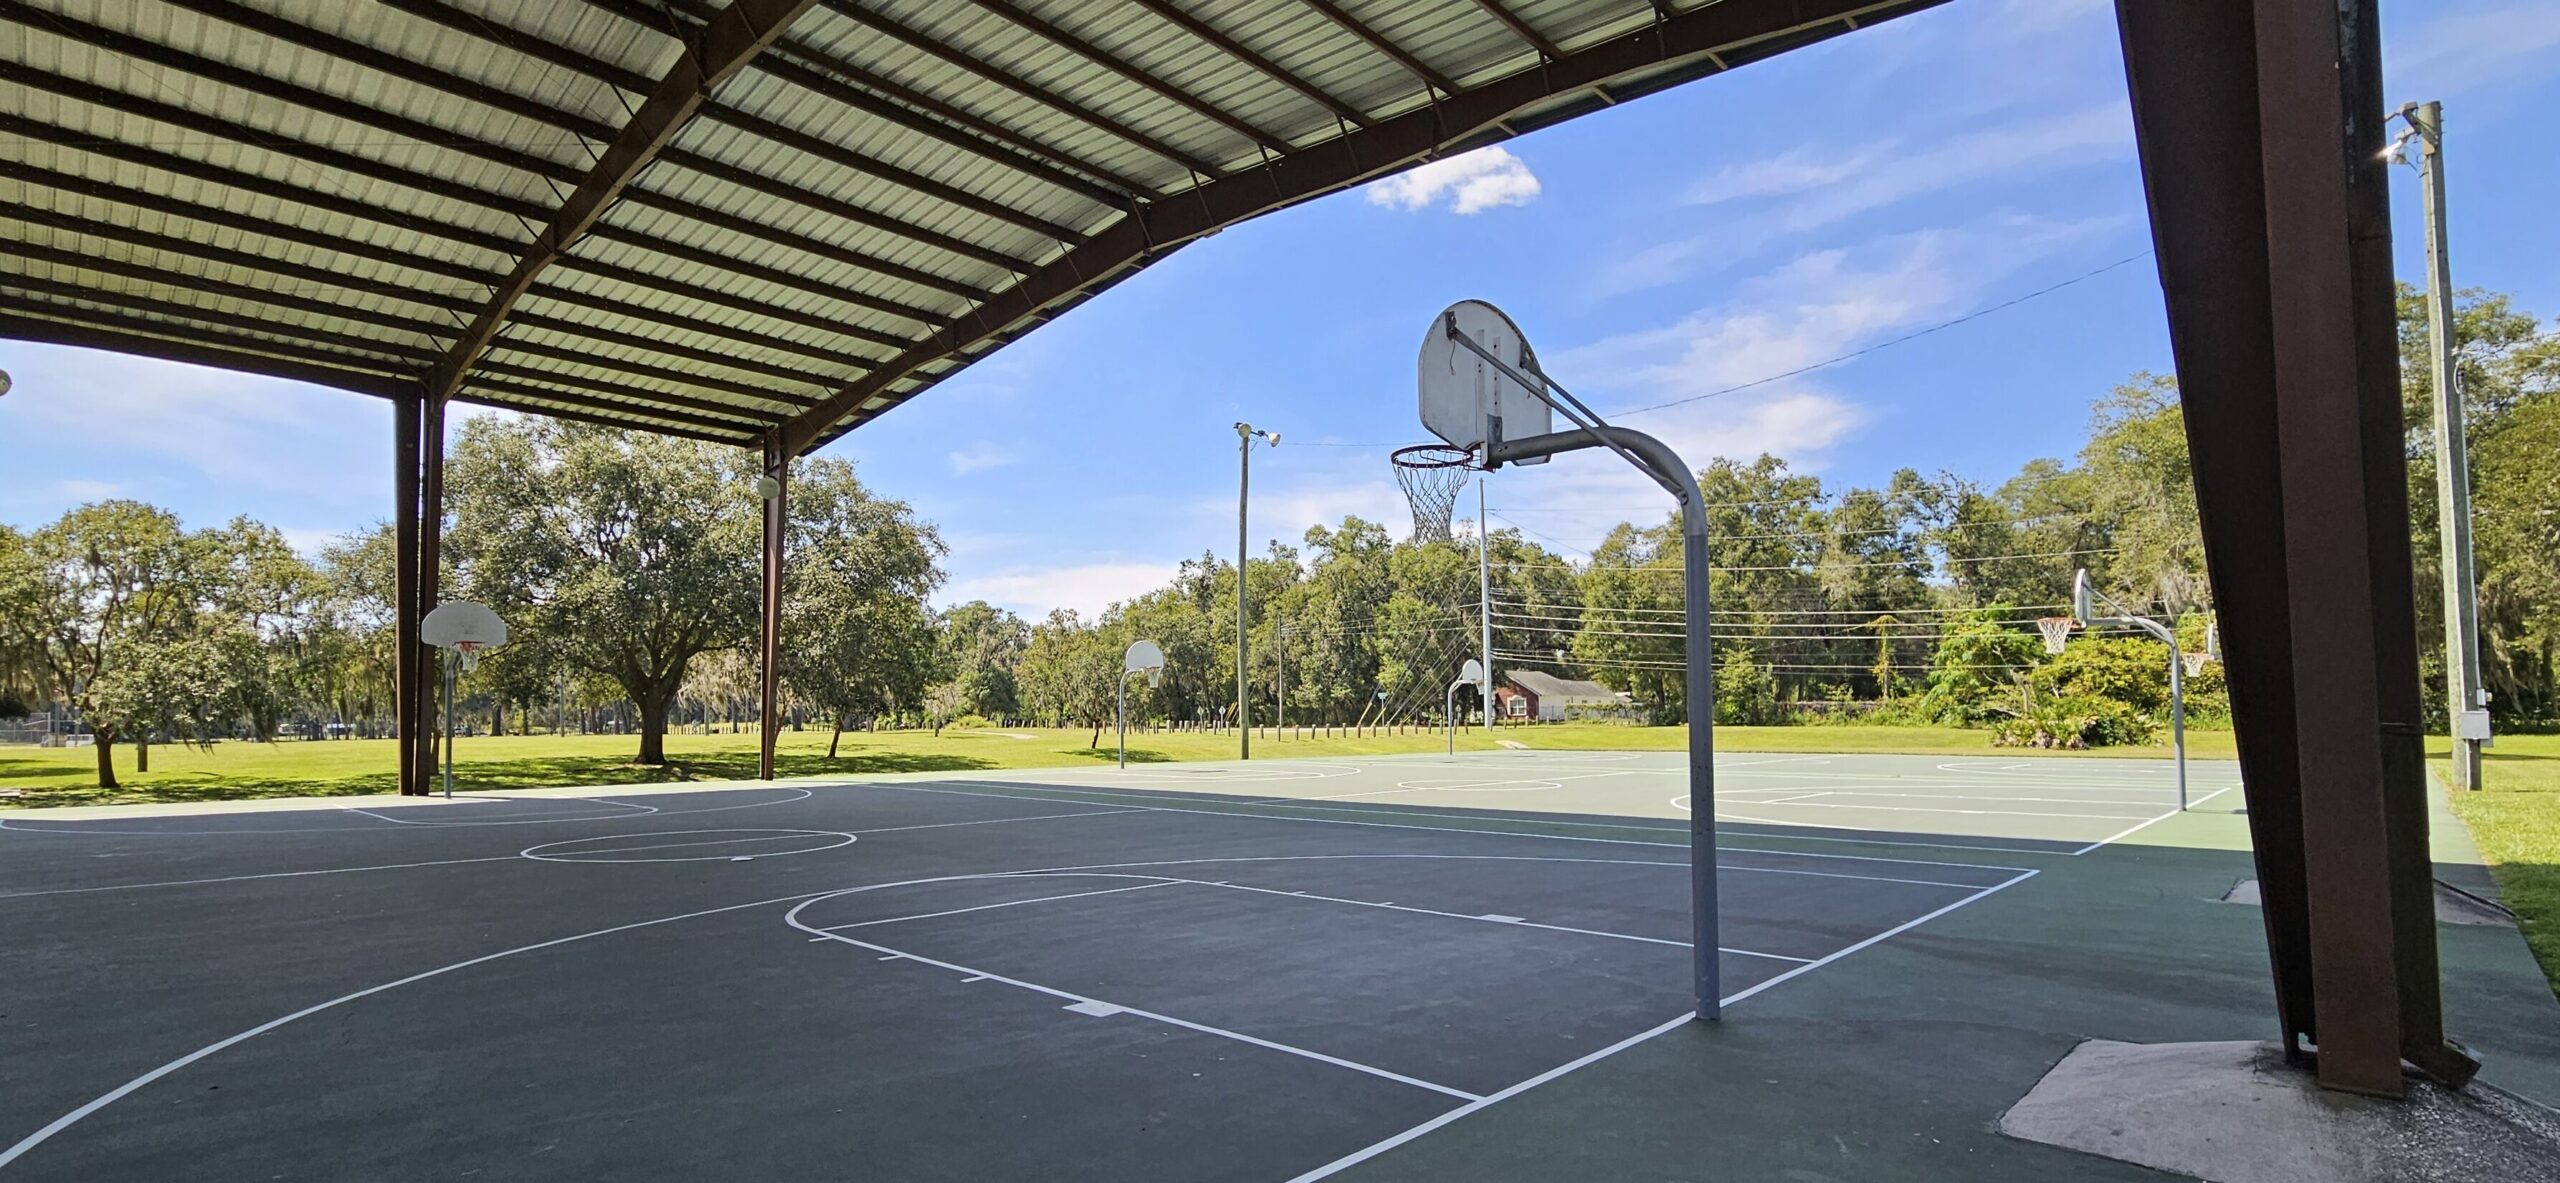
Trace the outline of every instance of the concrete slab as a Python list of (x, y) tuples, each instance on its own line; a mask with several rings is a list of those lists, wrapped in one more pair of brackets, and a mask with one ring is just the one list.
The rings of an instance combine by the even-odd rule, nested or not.
[(2424, 1183), (2493, 1180), (2560, 1180), (2560, 1114), (2484, 1084), (2458, 1094), (2418, 1080), (2400, 1103), (2322, 1091), (2309, 1073), (2285, 1064), (2276, 1045), (2243, 1041), (2154, 1044), (2091, 1040), (2081, 1043), (2000, 1119), (1999, 1129), (2009, 1136), (2223, 1183)]

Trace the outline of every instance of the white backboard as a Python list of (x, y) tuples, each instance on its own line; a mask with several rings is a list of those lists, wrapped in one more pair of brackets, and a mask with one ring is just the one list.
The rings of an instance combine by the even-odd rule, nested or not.
[(1160, 648), (1156, 642), (1142, 639), (1134, 642), (1128, 647), (1124, 656), (1124, 672), (1140, 672), (1153, 669), (1159, 669), (1166, 663)]
[(2084, 628), (2094, 620), (2093, 594), (2087, 570), (2083, 569), (2076, 570), (2072, 592), (2072, 615)]
[[(1454, 447), (1475, 448), (1487, 442), (1491, 420), (1499, 416), (1501, 438), (1515, 439), (1552, 432), (1553, 409), (1539, 396), (1448, 336), (1448, 327), (1453, 318), (1458, 331), (1523, 375), (1540, 375), (1536, 358), (1518, 327), (1500, 310), (1482, 301), (1469, 300), (1458, 303), (1432, 318), (1420, 350), (1417, 366), (1418, 411), (1424, 427)], [(1518, 463), (1544, 463), (1545, 456)]]
[(1480, 687), (1484, 685), (1484, 668), (1478, 659), (1468, 658), (1462, 666), (1459, 681)]
[(447, 648), (466, 642), (489, 648), (503, 645), (507, 639), (507, 630), (502, 620), (490, 609), (480, 604), (467, 601), (448, 601), (429, 612), (420, 625), (421, 640), (428, 645)]

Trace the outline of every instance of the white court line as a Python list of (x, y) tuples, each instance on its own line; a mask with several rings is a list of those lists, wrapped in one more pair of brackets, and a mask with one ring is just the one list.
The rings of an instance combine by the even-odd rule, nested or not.
[[(1233, 883), (1164, 876), (1146, 876), (1097, 872), (1051, 872), (1029, 877), (1042, 878), (1080, 876), (1115, 878), (1143, 878), (1157, 881), (1147, 886), (1192, 885), (1296, 899), (1301, 899), (1464, 920), (1499, 923), (1515, 927), (1531, 928), (1610, 939), (1694, 949), (1693, 942), (1530, 921), (1525, 918), (1463, 913), (1322, 895), (1306, 891), (1288, 891)], [(1719, 946), (1717, 951), (1734, 955), (1801, 963), (1811, 959), (1744, 949)], [(1581, 862), (1602, 862), (1686, 868), (1686, 862), (1633, 862), (1621, 860), (1569, 860)], [(1085, 895), (1111, 894), (1107, 892), (1081, 893)], [(1078, 896), (1046, 897), (1064, 899)], [(1138, 888), (1115, 889), (1126, 892)]]
[(272, 879), (400, 869), (411, 869), (493, 862), (522, 861), (517, 854), (485, 857), (380, 865), (274, 872), (177, 881), (166, 881), (0, 893), (0, 899), (5, 899), (185, 886), (195, 886)]
[[(1697, 1021), (1695, 1015), (1685, 1014), (1450, 1111), (1293, 1178), (1287, 1183), (1315, 1183), (1415, 1140), (1473, 1114), (1611, 1056)], [(2035, 876), (2039, 872), (2027, 869), (2016, 876), (1820, 958), (1777, 975), (1720, 1000), (1722, 1006), (1731, 1006), (1770, 988), (1879, 943)]]
[(898, 954), (902, 960), (929, 965), (966, 976), (970, 981), (990, 980), (1078, 1004), (1115, 1007), (1126, 1013), (1202, 1033), (1309, 1059), (1471, 1102), (1481, 1100), (1483, 1096), (1371, 1065), (1300, 1047), (1031, 982), (866, 941), (806, 925), (797, 918), (800, 910), (819, 900), (811, 900), (794, 907), (785, 919), (792, 927), (839, 942), (885, 954)]
[[(932, 912), (828, 926), (817, 931), (829, 933), (886, 924), (945, 917), (1032, 904), (1144, 890), (1152, 888), (1180, 885), (1188, 881), (1167, 879), (1134, 886), (1040, 897)], [(989, 878), (1004, 878), (1009, 876), (998, 874)]]
[[(1228, 810), (1189, 809), (1166, 806), (1146, 806), (1147, 811), (1328, 824), (1576, 842), (1688, 849), (1688, 842), (1662, 842), (1442, 826), (1428, 826), (1329, 818), (1296, 817)], [(1735, 846), (1718, 841), (1719, 852), (1752, 853), (1795, 858), (1824, 859), (2012, 871), (2024, 869), (2000, 865), (1876, 856), (1833, 854)], [(864, 787), (956, 795), (999, 797), (1022, 800), (1057, 800), (1048, 798), (872, 781)], [(1403, 811), (1335, 809), (1331, 811), (1422, 817), (1444, 816)], [(1489, 818), (1476, 815), (1444, 815), (1471, 820), (1514, 822), (1518, 824), (1546, 824), (1534, 819)], [(1962, 847), (2003, 853), (2033, 854), (2037, 851), (2000, 847)], [(970, 780), (945, 782), (1003, 788), (1024, 786)], [(1623, 827), (1674, 833), (1686, 832), (1665, 827)], [(1945, 846), (1941, 844), (1892, 843), (1896, 845)], [(1127, 794), (1097, 793), (1145, 800)], [(1098, 792), (1067, 787), (1060, 791)]]
[(1007, 823), (1063, 819), (1087, 816), (1102, 816), (1151, 811), (1142, 809), (1102, 807), (1069, 813), (997, 818), (864, 829), (850, 832), (864, 835)]
[[(2125, 829), (2115, 834), (2070, 852), (2075, 857), (2086, 854), (2124, 838), (2158, 823), (2180, 815), (2184, 811), (2172, 810)], [(2187, 809), (2191, 810), (2240, 786), (2226, 786), (2191, 802)]]
[[(2144, 800), (2096, 799), (2067, 797), (2059, 798), (1994, 794), (1938, 793), (1917, 793), (1858, 788), (1848, 788), (1811, 793), (1806, 796), (1832, 796), (1852, 798), (1898, 798), (1998, 802), (2079, 804), (2109, 806), (2156, 806), (2159, 802)], [(1780, 803), (1776, 799), (1744, 802), (1753, 805)]]
[[(1752, 808), (1788, 803), (1797, 808), (1863, 810), (1891, 813), (1933, 813), (1975, 816), (2007, 816), (2061, 818), (2079, 820), (2140, 820), (2143, 815), (2119, 815), (2038, 811), (1945, 808), (1898, 805), (1858, 805), (1803, 801), (1777, 802), (1758, 801), (1741, 803)], [(1818, 795), (1856, 796), (1855, 790), (1843, 793)]]

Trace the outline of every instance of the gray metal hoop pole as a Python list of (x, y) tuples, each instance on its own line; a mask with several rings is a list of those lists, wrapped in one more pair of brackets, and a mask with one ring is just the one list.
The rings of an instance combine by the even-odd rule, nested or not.
[(1128, 671), (1124, 670), (1118, 678), (1116, 689), (1116, 709), (1119, 751), (1118, 756), (1118, 767), (1124, 771), (1126, 766), (1126, 686), (1128, 678)]
[(454, 702), (457, 679), (456, 659), (453, 650), (445, 651), (444, 720), (444, 758), (443, 781), (444, 795), (449, 801), (453, 794), (453, 740), (455, 707)]
[(2179, 805), (2180, 813), (2189, 809), (2186, 746), (2184, 734), (2184, 718), (2183, 661), (2180, 647), (2173, 630), (2164, 630), (2170, 653), (2170, 667), (2169, 676), (2172, 699), (2172, 721)]
[(1248, 699), (1247, 599), (1249, 471), (1253, 435), (1240, 429), (1240, 470), (1238, 516), (1238, 555), (1236, 601), (1236, 698), (1235, 719), (1238, 727), (1239, 759), (1250, 759), (1250, 729)]
[(1489, 553), (1489, 519), (1485, 499), (1486, 479), (1480, 471), (1477, 481), (1479, 506), (1478, 525), (1479, 540), (1480, 654), (1483, 684), (1478, 687), (1483, 728), (1489, 733), (1495, 728), (1495, 718), (1491, 706), (1491, 686), (1495, 679), (1490, 608)]
[(1628, 459), (1680, 498), (1683, 546), (1686, 688), (1695, 996), (1697, 1018), (1710, 1022), (1720, 1018), (1719, 926), (1713, 754), (1713, 698), (1708, 537), (1705, 503), (1693, 473), (1670, 447), (1643, 432), (1602, 424), (1593, 428), (1501, 441), (1489, 447), (1489, 461), (1498, 463), (1606, 445)]

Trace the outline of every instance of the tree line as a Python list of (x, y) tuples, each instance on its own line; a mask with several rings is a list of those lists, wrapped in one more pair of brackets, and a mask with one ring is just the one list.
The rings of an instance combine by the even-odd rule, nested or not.
[[(2186, 646), (2202, 647), (2212, 618), (2184, 428), (2172, 380), (2141, 373), (2092, 402), (2087, 440), (2073, 458), (2034, 460), (1998, 483), (1906, 468), (1876, 486), (1833, 487), (1775, 457), (1714, 461), (1699, 474), (1709, 508), (1718, 720), (1753, 723), (1841, 717), (1994, 726), (2024, 743), (2126, 742), (2147, 737), (2166, 707), (2166, 653), (2147, 637), (2085, 634), (2049, 657), (2034, 622), (2060, 613), (2080, 567), (2121, 603), (2176, 623)], [(543, 420), (489, 417), (468, 422), (449, 459), (441, 584), (447, 597), (487, 602), (509, 621), (513, 643), (488, 655), (470, 682), (475, 708), (524, 730), (541, 711), (621, 705), (638, 729), (638, 759), (662, 763), (669, 720), (736, 719), (757, 704), (757, 459), (743, 450)], [(387, 525), (339, 539), (306, 561), (271, 528), (245, 519), (189, 532), (166, 510), (107, 500), (27, 532), (0, 525), (0, 717), (56, 705), (77, 712), (97, 739), (101, 782), (113, 784), (112, 745), (211, 739), (338, 725), (378, 735), (391, 711), (391, 542)], [(834, 726), (1022, 720), (1100, 730), (1111, 722), (1122, 648), (1143, 636), (1167, 654), (1162, 686), (1129, 688), (1138, 721), (1223, 722), (1236, 712), (1235, 565), (1208, 553), (1182, 564), (1171, 581), (1088, 619), (1063, 609), (1033, 622), (979, 601), (933, 610), (945, 546), (906, 504), (874, 495), (844, 461), (809, 457), (792, 468), (781, 679), (790, 711)], [(1458, 665), (1480, 647), (1476, 529), (1448, 541), (1396, 540), (1382, 524), (1349, 516), (1248, 561), (1248, 694), (1256, 722), (1349, 725), (1436, 717)], [(2484, 659), (2493, 712), (2511, 727), (2560, 715), (2560, 709), (2560, 336), (2498, 294), (2465, 292), (2458, 303), (2458, 373), (2470, 432)], [(1557, 541), (1535, 503), (1495, 510), (1483, 531), (1495, 667), (1587, 677), (1626, 694), (1651, 721), (1685, 721), (1680, 534), (1670, 512), (1620, 523), (1587, 551)], [(2443, 656), (2423, 303), (2402, 293), (2413, 548), (2427, 694), (2441, 726)], [(2207, 720), (2224, 708), (2210, 669), (2190, 687), (2193, 711)]]

